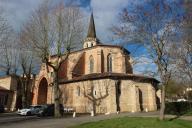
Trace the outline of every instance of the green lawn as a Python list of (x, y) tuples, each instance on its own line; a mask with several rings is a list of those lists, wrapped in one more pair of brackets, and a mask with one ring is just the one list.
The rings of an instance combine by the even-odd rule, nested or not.
[(160, 121), (156, 118), (147, 118), (133, 117), (135, 118), (129, 117), (122, 117), (124, 118), (119, 118), (107, 120), (100, 121), (96, 122), (92, 122), (83, 124), (77, 126), (71, 127), (69, 128), (192, 128), (192, 122), (190, 121), (181, 120), (177, 119), (170, 121), (171, 120)]

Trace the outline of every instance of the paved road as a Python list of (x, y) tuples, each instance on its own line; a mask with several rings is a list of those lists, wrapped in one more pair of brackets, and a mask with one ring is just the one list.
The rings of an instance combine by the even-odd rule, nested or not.
[(37, 119), (40, 117), (34, 116), (21, 116), (15, 113), (0, 113), (0, 127), (2, 123), (3, 124), (4, 124), (16, 122), (26, 121), (27, 120)]
[[(77, 125), (83, 123), (90, 122), (94, 122), (96, 121), (108, 119), (122, 117), (126, 116), (135, 117), (156, 117), (158, 116), (158, 112), (150, 112), (146, 113), (122, 113), (118, 114), (102, 115), (97, 116), (93, 117), (88, 116), (84, 116), (73, 118), (72, 117), (68, 118), (62, 118), (58, 119), (50, 118), (31, 118), (30, 120), (26, 120), (15, 122), (0, 123), (0, 128), (66, 128), (70, 126)], [(192, 118), (189, 118), (189, 120), (192, 120)], [(171, 117), (175, 117), (173, 116), (168, 116)]]

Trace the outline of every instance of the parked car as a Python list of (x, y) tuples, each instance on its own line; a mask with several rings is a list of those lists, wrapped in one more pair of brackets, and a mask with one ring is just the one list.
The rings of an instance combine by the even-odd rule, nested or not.
[(28, 108), (20, 109), (17, 111), (17, 114), (22, 115), (34, 115), (38, 114), (38, 113), (41, 109), (43, 106), (41, 105), (35, 105), (33, 106), (29, 106)]
[[(37, 115), (40, 116), (54, 116), (54, 104), (46, 104), (48, 105), (43, 105), (43, 106), (40, 110)], [(60, 112), (63, 116), (64, 110), (64, 108), (62, 104), (60, 104)]]
[(177, 99), (177, 102), (186, 102), (187, 100), (183, 98), (179, 99)]
[(4, 106), (5, 105), (0, 104), (0, 113), (3, 113), (5, 111)]

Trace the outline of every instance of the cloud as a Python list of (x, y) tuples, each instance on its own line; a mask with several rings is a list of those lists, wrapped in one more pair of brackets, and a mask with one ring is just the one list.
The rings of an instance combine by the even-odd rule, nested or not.
[[(96, 28), (97, 36), (103, 43), (110, 43), (110, 40), (112, 36), (109, 30), (111, 26), (111, 25), (119, 23), (117, 18), (119, 13), (123, 8), (128, 7), (132, 7), (130, 6), (134, 3), (142, 2), (139, 0), (133, 0), (135, 1), (129, 0), (75, 0), (75, 4), (80, 6), (85, 15), (85, 24), (88, 28), (88, 26), (90, 15), (90, 11), (92, 10), (94, 14)], [(17, 32), (20, 28), (23, 23), (25, 23), (28, 18), (32, 12), (33, 11), (44, 1), (42, 0), (0, 0), (0, 11), (3, 10), (9, 22)], [(155, 72), (157, 71), (157, 67), (155, 65), (152, 60), (147, 57), (143, 57), (139, 56), (142, 54), (146, 54), (146, 51), (143, 51), (143, 48), (136, 53), (139, 57), (133, 58), (140, 61), (138, 63), (134, 65), (134, 73), (141, 74), (145, 74), (147, 70), (147, 72), (153, 71)], [(49, 0), (54, 3), (58, 3), (63, 1), (65, 2), (69, 2), (72, 0)], [(130, 47), (128, 48), (132, 49), (134, 48)]]
[[(90, 13), (90, 9), (92, 9), (94, 13), (95, 22), (96, 26), (96, 29), (98, 37), (102, 42), (106, 42), (110, 41), (110, 37), (111, 37), (109, 29), (110, 28), (112, 24), (116, 24), (117, 22), (117, 17), (122, 8), (127, 7), (130, 3), (131, 0), (75, 0), (74, 2), (78, 5), (79, 5), (86, 15), (86, 21), (88, 25)], [(23, 23), (27, 20), (31, 13), (33, 11), (45, 0), (0, 0), (0, 6), (4, 11), (7, 18), (9, 22), (13, 27), (14, 29), (18, 31)], [(49, 0), (53, 3), (66, 2), (70, 2), (70, 0)]]
[(12, 25), (15, 30), (19, 30), (19, 29), (21, 25), (22, 24), (23, 24), (30, 15), (28, 15), (32, 12), (31, 11), (35, 10), (42, 1), (43, 0), (0, 0), (0, 7), (3, 11), (5, 16), (10, 24)]
[(91, 0), (91, 2), (90, 4), (94, 14), (95, 21), (97, 34), (98, 36), (98, 38), (102, 39), (100, 40), (106, 42), (110, 41), (110, 37), (111, 37), (109, 30), (109, 29), (113, 23), (114, 25), (117, 21), (117, 17), (119, 13), (124, 7), (129, 6), (127, 5), (131, 2), (128, 0)]

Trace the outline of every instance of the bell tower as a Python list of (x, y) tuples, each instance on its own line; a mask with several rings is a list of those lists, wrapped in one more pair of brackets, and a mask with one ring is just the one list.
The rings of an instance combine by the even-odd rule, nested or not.
[(83, 48), (86, 48), (94, 46), (98, 44), (99, 42), (96, 36), (95, 26), (93, 14), (92, 12), (91, 15), (89, 25), (87, 36), (85, 40), (84, 39), (84, 43)]

